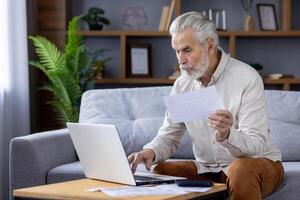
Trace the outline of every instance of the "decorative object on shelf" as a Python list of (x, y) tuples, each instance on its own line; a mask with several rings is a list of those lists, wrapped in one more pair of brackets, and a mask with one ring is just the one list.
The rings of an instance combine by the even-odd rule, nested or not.
[(225, 10), (221, 9), (208, 9), (210, 10), (205, 11), (207, 10), (202, 11), (202, 15), (203, 14), (209, 18), (210, 20), (214, 22), (217, 30), (220, 31), (225, 31), (227, 30), (226, 25), (226, 14)]
[(145, 30), (148, 21), (147, 20), (147, 16), (143, 8), (139, 6), (137, 7), (128, 7), (124, 14), (122, 23), (123, 29), (130, 30)]
[(151, 67), (152, 64), (151, 59), (152, 61), (151, 54), (151, 46), (150, 44), (140, 43), (127, 43), (127, 77), (135, 77), (139, 78), (146, 77), (151, 77), (152, 73), (151, 71), (152, 65)]
[[(95, 62), (98, 57), (103, 54), (105, 50), (99, 50), (92, 53), (88, 52), (84, 45), (82, 36), (78, 34), (79, 30), (79, 23), (82, 16), (74, 16), (69, 23), (68, 28), (67, 43), (66, 41), (64, 52), (62, 52), (51, 42), (45, 38), (40, 36), (29, 36), (33, 43), (38, 60), (30, 61), (30, 65), (37, 67), (39, 69), (47, 76), (48, 80), (40, 89), (48, 91), (53, 94), (53, 100), (47, 102), (53, 107), (57, 117), (58, 122), (65, 126), (65, 122), (77, 122), (79, 115), (79, 107), (82, 94), (95, 79), (97, 72), (92, 70)], [(103, 58), (105, 59), (99, 60), (103, 65), (112, 58)]]
[(87, 14), (83, 16), (83, 20), (87, 22), (90, 30), (101, 30), (103, 29), (103, 25), (109, 25), (110, 23), (110, 21), (106, 18), (103, 16), (105, 12), (103, 9), (95, 7), (90, 7)]
[(259, 17), (259, 19), (261, 30), (271, 31), (275, 31), (278, 30), (277, 19), (275, 10), (275, 6), (272, 4), (257, 4), (257, 9)]
[(286, 78), (294, 78), (294, 76), (290, 74), (286, 74), (276, 73), (272, 73), (274, 74), (269, 74), (265, 76), (265, 78), (270, 79), (274, 79), (274, 80)]
[(104, 73), (105, 63), (107, 61), (100, 60), (96, 60), (94, 63), (93, 67), (92, 68), (92, 76), (96, 77), (96, 79), (102, 79), (104, 77)]
[(176, 0), (171, 0), (171, 4), (167, 6), (163, 6), (160, 22), (159, 27), (159, 31), (168, 31), (174, 11), (176, 2)]
[(158, 30), (161, 31), (165, 31), (166, 24), (168, 13), (170, 9), (170, 7), (168, 6), (163, 6), (162, 11), (162, 12), (161, 16)]
[(177, 66), (176, 64), (173, 68), (174, 72), (167, 78), (173, 80), (174, 80), (178, 78), (181, 74), (180, 68), (178, 63)]
[(244, 30), (247, 31), (253, 31), (254, 29), (254, 20), (250, 13), (251, 10), (253, 6), (253, 1), (255, 0), (241, 0), (241, 2), (242, 6), (247, 13), (247, 16), (244, 22)]
[(169, 27), (171, 23), (171, 21), (173, 14), (175, 8), (176, 0), (171, 0), (171, 5), (170, 3), (169, 10), (167, 16), (166, 22), (164, 30), (167, 31), (169, 30)]

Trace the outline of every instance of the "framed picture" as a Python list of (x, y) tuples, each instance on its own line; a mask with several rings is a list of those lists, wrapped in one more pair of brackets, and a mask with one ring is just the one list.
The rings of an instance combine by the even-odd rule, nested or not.
[(151, 46), (150, 44), (140, 43), (127, 43), (127, 77), (133, 77), (140, 78), (147, 77), (151, 77), (152, 73), (151, 71), (152, 67), (151, 58)]
[(257, 4), (257, 8), (261, 30), (271, 31), (275, 31), (278, 30), (277, 17), (276, 18), (275, 6), (272, 4)]

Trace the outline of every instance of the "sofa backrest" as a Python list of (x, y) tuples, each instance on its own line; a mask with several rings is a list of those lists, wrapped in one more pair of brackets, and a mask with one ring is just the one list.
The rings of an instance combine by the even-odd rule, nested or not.
[[(162, 123), (166, 109), (162, 97), (170, 94), (171, 90), (171, 86), (153, 87), (122, 89), (102, 89), (90, 90), (84, 93), (82, 98), (80, 112), (80, 122), (87, 123), (95, 123), (116, 124), (122, 142), (127, 155), (142, 149), (143, 145), (151, 141), (155, 136)], [(270, 91), (266, 91), (267, 109), (267, 113), (269, 121), (269, 127), (273, 141), (278, 146), (282, 152), (282, 156), (284, 161), (300, 160), (300, 139), (297, 139), (300, 135), (300, 92)], [(177, 158), (194, 158), (192, 151), (192, 146), (188, 134), (185, 134), (182, 144), (172, 157)]]
[[(92, 123), (99, 123), (114, 124), (116, 125), (127, 156), (128, 155), (134, 152), (141, 150), (145, 144), (151, 141), (156, 135), (158, 130), (162, 124), (166, 108), (163, 101), (163, 96), (168, 96), (171, 91), (171, 86), (166, 86), (164, 87), (151, 87), (122, 89), (102, 89), (90, 90), (84, 93), (82, 97), (79, 122)], [(189, 137), (185, 134), (184, 140), (181, 146), (173, 156), (179, 158), (193, 158), (192, 147)]]
[(300, 161), (300, 92), (292, 91), (285, 91), (269, 90), (265, 90), (266, 99), (267, 103), (266, 103), (270, 134), (273, 142), (280, 149), (282, 153), (282, 157), (283, 161)]

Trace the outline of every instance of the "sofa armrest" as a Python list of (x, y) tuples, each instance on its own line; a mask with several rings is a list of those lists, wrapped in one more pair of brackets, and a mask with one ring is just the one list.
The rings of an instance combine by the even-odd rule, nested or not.
[(9, 164), (9, 179), (10, 193), (15, 189), (20, 188), (33, 186), (46, 184), (46, 177), (48, 170), (54, 167), (64, 164), (76, 161), (76, 155), (74, 147), (70, 136), (67, 129), (61, 129), (59, 130), (49, 131), (37, 133), (20, 137), (14, 138), (10, 141)]

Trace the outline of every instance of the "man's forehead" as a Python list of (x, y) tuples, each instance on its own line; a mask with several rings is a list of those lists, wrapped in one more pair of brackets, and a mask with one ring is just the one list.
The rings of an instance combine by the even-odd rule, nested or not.
[(175, 49), (180, 49), (188, 47), (193, 46), (193, 44), (196, 42), (193, 40), (177, 40), (173, 39), (175, 40), (172, 39), (172, 47)]
[(183, 49), (184, 48), (189, 47), (193, 44), (189, 43), (179, 42), (174, 42), (176, 43), (172, 43), (173, 48), (177, 50)]
[(196, 42), (193, 36), (193, 32), (188, 30), (188, 31), (181, 32), (173, 35), (172, 38), (172, 44), (173, 48), (179, 49), (177, 48), (183, 48), (187, 46), (191, 46)]

